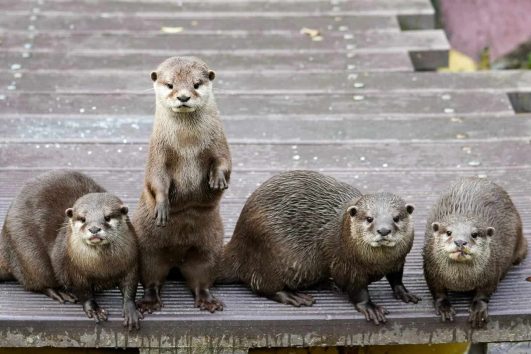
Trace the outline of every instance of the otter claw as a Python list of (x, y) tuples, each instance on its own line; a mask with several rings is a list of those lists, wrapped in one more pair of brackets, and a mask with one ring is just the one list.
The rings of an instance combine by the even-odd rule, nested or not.
[(108, 317), (108, 314), (106, 310), (100, 307), (97, 304), (94, 300), (89, 300), (84, 303), (83, 307), (86, 314), (88, 318), (94, 319), (97, 323), (104, 321), (106, 321)]
[(139, 321), (144, 318), (142, 312), (137, 309), (136, 305), (133, 301), (129, 300), (124, 305), (123, 313), (122, 314), (124, 318), (123, 325), (125, 327), (130, 331), (134, 329), (140, 329)]
[(476, 329), (483, 328), (488, 322), (488, 304), (482, 301), (478, 301), (473, 303), (469, 309), (470, 313), (468, 320), (472, 327)]
[(156, 219), (156, 225), (162, 227), (166, 226), (166, 225), (168, 218), (169, 210), (169, 206), (165, 203), (157, 203), (156, 207), (155, 208), (155, 214), (154, 218)]
[(455, 310), (451, 304), (448, 299), (437, 299), (435, 303), (435, 306), (437, 314), (441, 316), (441, 321), (444, 322), (448, 321), (450, 322), (454, 322)]
[(421, 300), (421, 298), (415, 295), (408, 292), (406, 288), (402, 286), (397, 286), (394, 290), (394, 296), (397, 300), (401, 300), (405, 303), (409, 303), (410, 302), (416, 304)]
[(355, 305), (356, 309), (364, 315), (367, 321), (372, 321), (375, 325), (379, 325), (381, 323), (386, 323), (387, 320), (385, 315), (389, 313), (384, 307), (376, 305), (370, 301), (366, 302), (358, 303)]
[(197, 307), (201, 310), (203, 311), (205, 310), (211, 312), (209, 313), (213, 313), (216, 311), (223, 311), (223, 306), (224, 306), (223, 302), (219, 300), (212, 296), (208, 297), (210, 298), (204, 297), (197, 297), (195, 301), (195, 307)]

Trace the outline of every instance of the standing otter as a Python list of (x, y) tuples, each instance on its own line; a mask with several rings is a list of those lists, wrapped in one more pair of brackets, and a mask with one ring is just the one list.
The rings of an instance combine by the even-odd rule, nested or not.
[(291, 171), (274, 176), (261, 185), (247, 200), (235, 228), (234, 235), (225, 249), (222, 281), (243, 281), (255, 292), (283, 304), (311, 306), (314, 302), (312, 297), (297, 291), (330, 278), (342, 289), (346, 290), (357, 310), (363, 313), (367, 320), (378, 324), (386, 321), (386, 310), (371, 301), (368, 291), (368, 284), (386, 276), (397, 299), (417, 303), (419, 298), (407, 291), (402, 282), (405, 259), (413, 244), (413, 225), (410, 216), (415, 208), (395, 195), (388, 193), (362, 195), (358, 190), (333, 178), (311, 171)]
[(145, 175), (145, 185), (136, 211), (133, 218), (133, 223), (138, 234), (141, 253), (141, 279), (144, 289), (144, 298), (138, 303), (141, 310), (151, 312), (161, 308), (160, 290), (171, 268), (178, 267), (195, 297), (195, 307), (212, 312), (223, 309), (222, 303), (210, 294), (209, 290), (215, 278), (215, 270), (223, 248), (223, 226), (219, 211), (219, 203), (224, 190), (228, 187), (231, 170), (231, 159), (229, 149), (212, 91), (211, 83), (215, 75), (202, 60), (192, 57), (172, 57), (163, 62), (151, 75), (156, 93), (156, 111)]
[(17, 279), (26, 290), (41, 292), (62, 303), (80, 301), (87, 316), (99, 322), (107, 319), (107, 312), (95, 302), (93, 292), (110, 288), (118, 285), (123, 295), (124, 326), (130, 329), (139, 327), (139, 314), (136, 309), (135, 298), (138, 281), (136, 236), (127, 216), (128, 208), (115, 196), (108, 193), (92, 179), (80, 173), (71, 171), (57, 171), (44, 174), (26, 183), (9, 208), (0, 237), (0, 280)]
[(424, 251), (424, 271), (426, 280), (433, 297), (436, 310), (443, 321), (453, 321), (455, 312), (448, 298), (447, 291), (474, 291), (474, 295), (470, 308), (470, 315), (468, 320), (474, 328), (482, 328), (488, 320), (488, 303), (491, 295), (512, 264), (519, 264), (527, 255), (527, 241), (522, 234), (522, 224), (519, 214), (506, 191), (491, 181), (479, 178), (464, 178), (459, 180), (444, 191), (433, 207), (427, 222)]

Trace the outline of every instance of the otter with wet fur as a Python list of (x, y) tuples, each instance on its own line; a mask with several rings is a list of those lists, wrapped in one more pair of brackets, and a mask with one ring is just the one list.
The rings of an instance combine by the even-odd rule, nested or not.
[(151, 75), (156, 95), (156, 111), (145, 175), (145, 183), (138, 207), (133, 218), (133, 223), (138, 234), (141, 252), (141, 279), (144, 289), (144, 298), (137, 303), (142, 311), (152, 312), (161, 308), (160, 291), (171, 268), (178, 267), (195, 297), (195, 307), (212, 312), (223, 309), (222, 303), (211, 294), (209, 289), (215, 278), (215, 270), (221, 255), (223, 244), (223, 227), (218, 206), (223, 193), (228, 186), (231, 170), (231, 157), (212, 90), (212, 81), (216, 76), (201, 59), (190, 57), (172, 57), (163, 62)]
[(424, 271), (426, 280), (433, 297), (436, 310), (443, 321), (454, 321), (455, 311), (448, 298), (447, 290), (464, 292), (473, 291), (474, 295), (469, 309), (470, 313), (468, 320), (474, 328), (483, 328), (488, 320), (488, 304), (490, 297), (511, 266), (520, 263), (527, 255), (527, 241), (522, 234), (522, 224), (519, 214), (506, 191), (491, 181), (479, 178), (462, 178), (445, 190), (434, 205), (427, 222), (424, 251)]
[(94, 181), (81, 173), (70, 171), (57, 171), (47, 173), (27, 182), (10, 206), (3, 227), (0, 239), (0, 280), (16, 279), (28, 290), (43, 293), (60, 302), (80, 302), (88, 317), (100, 321), (107, 320), (107, 312), (95, 302), (93, 292), (119, 286), (123, 296), (124, 325), (130, 329), (139, 327), (140, 314), (136, 311), (135, 300), (138, 278), (136, 237), (127, 215), (128, 209), (117, 197), (108, 193)]
[(314, 304), (313, 298), (300, 290), (331, 278), (342, 289), (346, 291), (357, 309), (364, 314), (367, 320), (378, 324), (386, 321), (386, 310), (372, 302), (368, 290), (369, 284), (386, 276), (397, 299), (417, 303), (419, 298), (407, 291), (402, 281), (405, 258), (412, 246), (414, 234), (411, 217), (414, 207), (406, 203), (396, 195), (385, 193), (363, 195), (354, 187), (318, 173), (310, 171), (291, 171), (274, 176), (257, 189), (248, 199), (241, 213), (232, 238), (225, 249), (221, 282), (231, 282), (240, 281), (246, 284), (255, 292), (278, 302), (297, 306)]

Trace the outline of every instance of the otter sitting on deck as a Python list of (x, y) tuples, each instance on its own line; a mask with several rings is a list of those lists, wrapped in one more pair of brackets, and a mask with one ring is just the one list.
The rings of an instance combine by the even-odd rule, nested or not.
[(346, 291), (357, 309), (364, 314), (367, 320), (378, 324), (386, 321), (386, 309), (371, 302), (368, 290), (369, 284), (386, 276), (397, 299), (417, 303), (419, 298), (407, 291), (402, 281), (405, 258), (413, 245), (413, 224), (410, 216), (415, 208), (395, 195), (388, 193), (362, 195), (358, 190), (333, 178), (311, 171), (293, 171), (280, 174), (269, 179), (250, 196), (243, 209), (231, 240), (225, 248), (221, 282), (242, 281), (255, 292), (278, 302), (298, 306), (311, 306), (314, 301), (312, 297), (298, 291), (331, 278), (342, 289)]
[(474, 295), (470, 308), (469, 321), (474, 328), (482, 328), (488, 320), (488, 304), (490, 297), (511, 266), (520, 263), (527, 255), (527, 241), (523, 236), (520, 216), (506, 191), (491, 181), (475, 177), (460, 179), (444, 191), (433, 207), (427, 222), (424, 251), (424, 272), (427, 283), (433, 297), (436, 310), (443, 321), (454, 321), (455, 311), (448, 298), (447, 290), (464, 292), (473, 291)]
[(43, 293), (60, 302), (80, 302), (89, 318), (94, 318), (97, 322), (107, 320), (107, 312), (94, 301), (94, 291), (108, 289), (118, 285), (123, 295), (124, 326), (138, 329), (141, 315), (136, 311), (135, 300), (138, 278), (136, 236), (127, 216), (128, 208), (115, 196), (108, 193), (94, 181), (81, 173), (65, 171), (57, 171), (44, 174), (26, 183), (9, 208), (0, 237), (0, 280), (16, 279), (28, 290)]

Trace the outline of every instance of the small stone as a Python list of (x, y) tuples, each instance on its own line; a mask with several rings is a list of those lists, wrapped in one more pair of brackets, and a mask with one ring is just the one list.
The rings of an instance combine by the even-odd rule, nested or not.
[(21, 65), (17, 63), (16, 64), (12, 64), (11, 66), (11, 70), (17, 70), (21, 69)]
[(446, 113), (453, 113), (456, 111), (452, 108), (445, 108), (444, 111)]
[(16, 90), (16, 86), (14, 85), (10, 85), (6, 87), (8, 88), (6, 89), (11, 90)]
[(25, 49), (31, 49), (32, 48), (32, 44), (30, 43), (25, 43), (24, 46)]
[(466, 153), (470, 154), (472, 151), (471, 147), (467, 146), (463, 146), (465, 147), (462, 147), (462, 151)]
[(457, 123), (461, 123), (463, 122), (462, 118), (457, 117), (453, 117), (449, 120), (451, 120), (451, 122)]
[(388, 165), (387, 163), (383, 163), (382, 166), (383, 167), (385, 168), (389, 166)]
[(87, 151), (87, 154), (90, 155), (92, 154), (92, 151), (88, 150), (90, 151)]
[(347, 58), (353, 58), (355, 55), (355, 53), (347, 53)]
[(323, 39), (323, 37), (321, 36), (314, 36), (316, 37), (311, 37), (312, 41), (322, 41)]
[(5, 100), (6, 98), (6, 96), (4, 95), (0, 95), (0, 100)]
[(468, 138), (468, 134), (464, 133), (458, 133), (457, 135), (456, 133), (456, 138), (459, 139), (464, 139)]
[(80, 113), (84, 113), (85, 111), (84, 107), (83, 109), (82, 107), (79, 111)]
[(445, 94), (440, 97), (444, 100), (450, 100), (451, 98), (452, 97), (448, 94)]
[(356, 73), (352, 74), (349, 74), (348, 77), (349, 80), (354, 80), (358, 78), (358, 74), (354, 74)]
[(14, 78), (18, 79), (22, 77), (22, 73), (18, 72), (13, 74)]
[(353, 39), (355, 37), (351, 34), (345, 34), (344, 37), (344, 39), (349, 40)]
[(336, 16), (334, 19), (334, 21), (338, 22), (342, 21), (342, 17)]
[(338, 28), (340, 29), (338, 30), (343, 32), (348, 30), (348, 27), (346, 26), (341, 26)]
[(31, 55), (29, 54), (31, 53), (25, 52), (23, 54), (22, 52), (22, 57), (25, 58), (30, 58)]
[(362, 95), (354, 95), (353, 98), (354, 101), (360, 101), (365, 99), (366, 98)]
[(34, 31), (35, 30), (35, 26), (33, 25), (29, 25), (27, 29), (30, 31)]
[(360, 161), (364, 161), (367, 159), (363, 156), (361, 156), (360, 159)]
[(356, 65), (351, 64), (347, 66), (348, 71), (349, 70), (353, 70), (356, 69)]
[(478, 174), (477, 177), (480, 178), (484, 178), (482, 179), (487, 178), (487, 175), (485, 174)]
[(294, 155), (293, 158), (293, 160), (299, 160), (300, 158), (300, 156), (298, 155)]
[(474, 161), (469, 161), (468, 164), (469, 166), (476, 167), (481, 165), (481, 162), (476, 160), (472, 160)]
[(365, 84), (360, 82), (356, 82), (353, 84), (354, 88), (361, 88), (365, 87)]
[(92, 110), (96, 110), (96, 106), (92, 106), (91, 108)]

